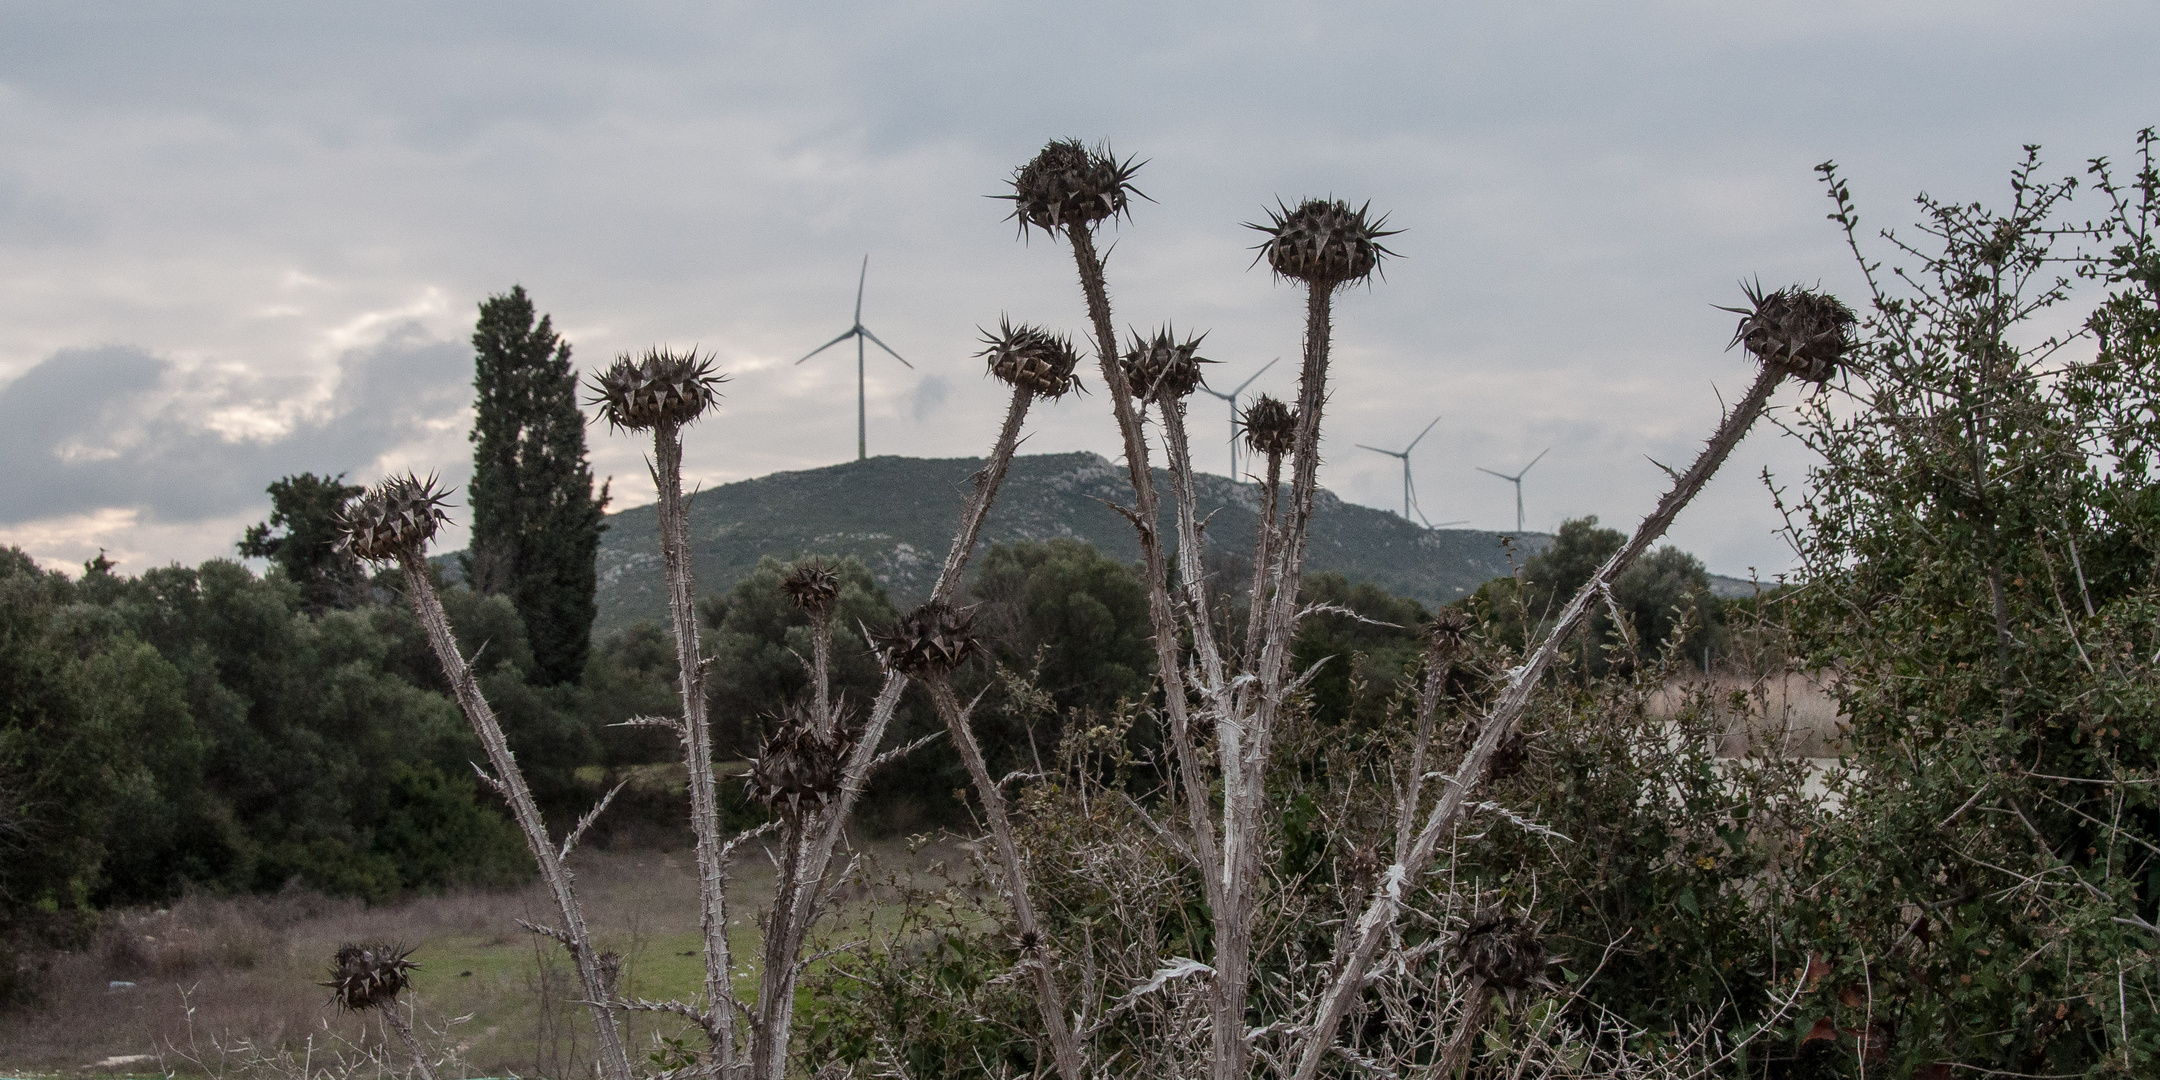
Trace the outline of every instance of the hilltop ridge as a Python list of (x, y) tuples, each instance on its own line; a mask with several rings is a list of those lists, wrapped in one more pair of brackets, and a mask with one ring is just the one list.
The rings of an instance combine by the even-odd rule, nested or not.
[[(810, 554), (858, 557), (903, 607), (926, 597), (944, 560), (971, 479), (985, 459), (881, 456), (810, 470), (782, 472), (707, 489), (696, 494), (690, 511), (690, 544), (699, 592), (725, 591), (768, 555), (783, 559)], [(1468, 529), (1427, 530), (1392, 513), (1344, 502), (1324, 489), (1316, 494), (1310, 538), (1310, 572), (1338, 572), (1433, 606), (1457, 599), (1487, 580), (1514, 572), (1504, 534)], [(1141, 554), (1132, 527), (1109, 503), (1129, 504), (1132, 494), (1123, 468), (1092, 452), (1017, 456), (983, 531), (982, 544), (1067, 537), (1084, 540), (1115, 560), (1137, 560)], [(610, 515), (598, 556), (599, 631), (665, 616), (654, 506), (649, 505)], [(1259, 486), (1201, 473), (1194, 479), (1212, 553), (1250, 557), (1259, 509)], [(1517, 560), (1540, 549), (1552, 539), (1547, 533), (1513, 537)], [(1165, 509), (1164, 534), (1175, 534)]]

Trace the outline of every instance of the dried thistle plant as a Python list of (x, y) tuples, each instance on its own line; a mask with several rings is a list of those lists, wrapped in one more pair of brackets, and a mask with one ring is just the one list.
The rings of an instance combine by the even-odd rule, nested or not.
[(445, 491), (409, 475), (386, 479), (355, 500), (343, 519), (344, 544), (357, 556), (372, 562), (395, 562), (402, 570), (408, 598), (458, 703), (478, 737), (494, 772), (480, 771), (481, 780), (504, 799), (556, 905), (561, 927), (527, 924), (529, 929), (563, 944), (576, 965), (596, 1034), (596, 1064), (604, 1080), (631, 1080), (630, 1065), (570, 874), (564, 864), (598, 807), (557, 847), (551, 838), (500, 725), (457, 644), (425, 562), (425, 548), (444, 520)]
[(345, 943), (336, 951), (329, 981), (319, 984), (331, 989), (333, 1002), (348, 1011), (380, 1010), (383, 1020), (399, 1037), (422, 1080), (433, 1080), (434, 1074), (411, 1023), (397, 1005), (397, 998), (409, 985), (409, 973), (421, 966), (408, 959), (411, 948), (379, 942), (362, 944)]

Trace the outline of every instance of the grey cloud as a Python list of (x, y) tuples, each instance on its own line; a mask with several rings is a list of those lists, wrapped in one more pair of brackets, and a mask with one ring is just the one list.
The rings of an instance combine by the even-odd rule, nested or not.
[(950, 392), (950, 382), (941, 375), (932, 374), (923, 376), (917, 383), (910, 397), (912, 418), (918, 423), (924, 423), (944, 407)]
[(114, 507), (141, 509), (157, 521), (190, 521), (235, 512), (261, 502), (264, 486), (281, 476), (304, 471), (359, 474), (381, 455), (424, 434), (426, 427), (454, 415), (469, 402), (470, 350), (405, 327), (370, 349), (349, 354), (343, 361), (338, 392), (326, 417), (300, 424), (281, 437), (262, 441), (229, 439), (205, 425), (201, 407), (219, 402), (201, 393), (175, 393), (184, 376), (172, 363), (130, 346), (62, 350), (0, 389), (0, 523), (11, 524)]

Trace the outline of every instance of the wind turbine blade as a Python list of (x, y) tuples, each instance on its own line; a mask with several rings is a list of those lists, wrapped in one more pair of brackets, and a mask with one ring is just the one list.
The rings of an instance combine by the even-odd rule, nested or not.
[(1478, 471), (1509, 481), (1513, 482), (1518, 478), (1509, 476), (1484, 467), (1473, 467)]
[(1363, 444), (1352, 444), (1358, 447), (1376, 452), (1382, 453), (1389, 456), (1404, 457), (1400, 453), (1379, 448)]
[(1420, 441), (1437, 425), (1438, 421), (1441, 417), (1436, 416), (1434, 420), (1406, 447), (1404, 453), (1408, 453)]
[(1234, 402), (1235, 398), (1235, 392), (1228, 394), (1223, 393), (1205, 385), (1195, 387), (1200, 391), (1208, 394), (1216, 398), (1230, 402)]
[(859, 328), (862, 334), (905, 366), (912, 370), (913, 366), (892, 349), (880, 340), (866, 328)]
[(1517, 474), (1518, 478), (1526, 473), (1544, 456), (1549, 453), (1551, 448), (1549, 447), (1543, 451), (1527, 465)]
[(852, 329), (807, 354), (802, 358), (795, 362), (798, 365), (813, 357), (819, 353), (852, 337), (857, 333), (857, 329)]
[(859, 274), (857, 302), (855, 306), (855, 324), (860, 327), (863, 302), (864, 288), (866, 281), (868, 254), (866, 254)]
[(1233, 399), (1240, 394), (1270, 368), (1279, 361), (1280, 357), (1271, 360), (1252, 376), (1246, 380), (1227, 396), (1218, 394), (1217, 396), (1225, 396), (1226, 400)]

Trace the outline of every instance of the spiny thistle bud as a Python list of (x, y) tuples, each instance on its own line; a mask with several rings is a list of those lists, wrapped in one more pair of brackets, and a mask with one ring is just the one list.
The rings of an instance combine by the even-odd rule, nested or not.
[(1270, 236), (1257, 248), (1276, 274), (1317, 285), (1337, 286), (1365, 279), (1377, 268), (1382, 258), (1395, 255), (1377, 241), (1401, 230), (1384, 230), (1385, 217), (1368, 221), (1369, 203), (1355, 210), (1340, 200), (1307, 199), (1294, 210), (1281, 205), (1269, 211), (1270, 223), (1247, 225)]
[(1015, 172), (1011, 182), (1015, 193), (1001, 197), (1016, 203), (1011, 216), (1019, 221), (1022, 234), (1031, 226), (1053, 233), (1073, 223), (1091, 227), (1095, 222), (1128, 213), (1130, 196), (1141, 194), (1129, 182), (1139, 166), (1130, 158), (1120, 162), (1105, 143), (1090, 151), (1077, 139), (1049, 142), (1035, 158)]
[(447, 493), (437, 488), (434, 476), (424, 480), (409, 474), (389, 477), (350, 503), (341, 515), (342, 543), (354, 557), (373, 562), (392, 561), (407, 553), (420, 554), (446, 517), (442, 509)]
[(1783, 374), (1820, 384), (1833, 378), (1854, 346), (1854, 331), (1858, 316), (1832, 295), (1794, 286), (1764, 294), (1757, 284), (1742, 286), (1749, 306), (1719, 308), (1742, 315), (1731, 345), (1742, 345), (1768, 367)]
[(782, 579), (781, 587), (797, 607), (807, 612), (814, 618), (822, 619), (830, 613), (842, 589), (839, 575), (820, 561), (812, 560), (794, 564)]
[(889, 631), (873, 635), (874, 642), (887, 665), (908, 676), (944, 675), (957, 667), (975, 651), (977, 643), (972, 631), (971, 617), (943, 602), (933, 600), (900, 617)]
[(664, 422), (680, 426), (694, 420), (718, 400), (717, 386), (727, 378), (713, 371), (713, 359), (693, 352), (678, 354), (664, 348), (652, 348), (633, 358), (629, 353), (618, 357), (610, 367), (590, 378), (595, 395), (588, 403), (597, 405), (611, 426), (636, 431), (648, 430)]
[(1271, 396), (1262, 394), (1246, 409), (1241, 421), (1247, 446), (1256, 453), (1275, 458), (1290, 453), (1294, 446), (1297, 424), (1297, 414), (1290, 406)]
[(1015, 326), (1003, 319), (996, 334), (985, 332), (983, 339), (987, 347), (978, 355), (986, 357), (989, 373), (1012, 386), (1026, 389), (1038, 396), (1055, 399), (1079, 387), (1075, 373), (1079, 359), (1068, 338), (1031, 325)]
[(814, 807), (837, 795), (842, 787), (847, 757), (852, 748), (852, 738), (842, 730), (820, 735), (812, 718), (798, 707), (789, 711), (761, 747), (746, 778), (747, 793), (756, 801), (787, 814), (798, 814), (807, 806)]
[(1437, 657), (1444, 660), (1450, 660), (1460, 654), (1467, 644), (1471, 623), (1465, 612), (1458, 608), (1442, 607), (1435, 614), (1433, 619), (1426, 628), (1428, 646)]
[(1547, 963), (1546, 949), (1536, 927), (1524, 918), (1495, 909), (1475, 915), (1459, 940), (1459, 950), (1466, 967), (1490, 987), (1511, 992), (1525, 988), (1541, 978)]
[(1199, 365), (1214, 362), (1197, 356), (1197, 350), (1205, 335), (1197, 335), (1179, 343), (1173, 329), (1167, 326), (1147, 340), (1135, 333), (1120, 363), (1133, 396), (1145, 400), (1168, 401), (1187, 397), (1204, 382)]
[(318, 984), (332, 989), (334, 1002), (346, 1009), (356, 1011), (389, 1005), (410, 984), (407, 972), (417, 969), (419, 965), (406, 959), (412, 949), (380, 942), (367, 944), (344, 944), (336, 952), (329, 981)]

